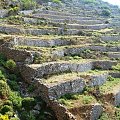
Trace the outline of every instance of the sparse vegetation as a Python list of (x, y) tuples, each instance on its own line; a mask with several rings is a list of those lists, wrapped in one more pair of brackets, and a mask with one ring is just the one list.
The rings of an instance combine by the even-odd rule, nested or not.
[(111, 92), (114, 88), (120, 85), (120, 78), (114, 78), (110, 76), (109, 78), (108, 76), (108, 80), (104, 85), (100, 86), (100, 91), (103, 93)]
[(63, 96), (58, 100), (61, 104), (62, 104), (68, 107), (69, 108), (80, 106), (83, 106), (89, 104), (93, 104), (91, 103), (96, 102), (95, 98), (92, 96), (88, 95), (85, 95), (81, 94), (83, 95), (79, 94), (67, 94)]

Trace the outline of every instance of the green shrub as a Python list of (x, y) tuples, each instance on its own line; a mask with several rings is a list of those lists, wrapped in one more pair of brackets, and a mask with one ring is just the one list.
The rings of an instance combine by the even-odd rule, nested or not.
[(34, 0), (21, 0), (22, 8), (24, 10), (28, 10), (36, 7), (37, 4), (36, 3)]
[(28, 88), (28, 92), (30, 93), (34, 91), (35, 90), (35, 86), (34, 85), (30, 85)]
[(9, 120), (21, 120), (19, 118), (15, 117), (16, 118), (12, 118)]
[(84, 104), (88, 104), (92, 102), (93, 101), (93, 97), (91, 96), (83, 96), (83, 102)]
[(6, 105), (2, 106), (2, 107), (0, 111), (3, 115), (8, 112), (13, 112), (13, 108), (11, 106)]
[(79, 97), (76, 93), (75, 95), (73, 94), (65, 94), (65, 95), (60, 98), (62, 98), (68, 100), (74, 100), (79, 99)]
[(11, 9), (10, 7), (8, 14), (11, 15), (16, 15), (18, 13), (19, 9), (19, 7), (12, 7)]
[(21, 103), (22, 99), (20, 96), (21, 95), (17, 92), (10, 92), (9, 100), (12, 101), (13, 105), (13, 106), (16, 110), (20, 110), (22, 105)]
[(102, 115), (99, 120), (109, 120), (109, 115), (108, 114), (103, 112)]
[(24, 98), (22, 101), (22, 107), (23, 107), (27, 110), (31, 110), (36, 104), (36, 102), (34, 98), (26, 97), (28, 98)]
[(10, 81), (9, 84), (11, 89), (17, 91), (19, 90), (19, 87), (16, 81)]
[(4, 103), (4, 105), (13, 106), (11, 101), (10, 100), (6, 100)]
[[(32, 112), (22, 111), (20, 116), (22, 117), (19, 117), (23, 120), (36, 120), (35, 117)], [(42, 120), (42, 119), (41, 118), (41, 120)]]
[(0, 54), (0, 65), (4, 65), (5, 61), (6, 61), (6, 57), (1, 53)]
[(1, 69), (0, 71), (0, 80), (5, 80), (5, 76), (3, 75)]
[(31, 111), (29, 114), (28, 120), (36, 120), (35, 117)]
[(111, 14), (110, 10), (106, 9), (102, 10), (102, 15), (105, 16), (110, 16)]
[(10, 90), (6, 82), (2, 80), (0, 82), (0, 97), (3, 98), (7, 98), (9, 95)]
[(27, 111), (22, 111), (20, 115), (21, 120), (27, 120), (27, 119), (29, 115)]
[(9, 79), (13, 81), (17, 81), (17, 76), (14, 74), (9, 74)]
[(16, 66), (16, 64), (13, 60), (9, 59), (11, 60), (6, 61), (5, 67), (9, 69), (9, 70), (13, 70)]
[(118, 65), (112, 67), (113, 71), (114, 70), (120, 71), (120, 64), (116, 64)]

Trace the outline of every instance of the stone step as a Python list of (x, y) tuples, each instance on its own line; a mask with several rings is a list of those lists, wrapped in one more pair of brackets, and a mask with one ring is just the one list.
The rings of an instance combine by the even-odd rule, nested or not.
[(99, 61), (101, 60), (95, 61), (97, 60), (92, 61), (94, 60), (82, 60), (80, 61), (71, 61), (51, 62), (40, 64), (36, 64), (26, 65), (23, 67), (21, 67), (21, 74), (26, 81), (29, 82), (34, 80), (34, 78), (43, 78), (50, 75), (62, 73), (69, 72), (84, 72), (94, 69), (108, 70), (113, 68), (111, 67), (114, 66), (117, 64), (117, 61), (103, 60)]
[(110, 36), (101, 36), (101, 40), (104, 41), (109, 41), (107, 42), (112, 41), (120, 41), (120, 36), (119, 35), (115, 36), (116, 35), (112, 36), (108, 35)]
[(100, 92), (103, 93), (103, 100), (112, 104), (115, 106), (120, 106), (120, 78), (112, 78), (112, 81), (110, 78), (110, 81), (108, 81), (103, 85), (100, 87)]

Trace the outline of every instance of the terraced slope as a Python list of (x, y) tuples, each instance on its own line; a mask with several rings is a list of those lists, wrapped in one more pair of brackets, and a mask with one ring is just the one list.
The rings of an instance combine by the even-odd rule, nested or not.
[[(21, 11), (19, 16), (15, 16), (6, 18), (1, 20), (0, 25), (0, 33), (1, 43), (0, 52), (4, 53), (9, 59), (13, 59), (18, 65), (19, 70), (22, 76), (24, 81), (35, 87), (37, 95), (42, 97), (42, 98), (54, 111), (56, 115), (58, 120), (92, 120), (101, 119), (103, 111), (107, 111), (107, 106), (111, 107), (115, 110), (113, 106), (120, 107), (120, 85), (119, 87), (120, 79), (120, 33), (118, 29), (117, 21), (119, 25), (119, 17), (116, 16), (112, 17), (104, 17), (99, 14), (95, 14), (96, 9), (95, 8), (91, 10), (91, 6), (88, 5), (84, 6), (84, 10), (78, 16), (78, 12), (74, 13), (75, 10), (82, 10), (82, 5), (81, 4), (70, 12), (69, 6), (62, 10), (57, 11), (54, 9), (50, 10), (42, 9), (31, 10), (25, 11)], [(112, 14), (115, 15), (114, 10), (112, 10)], [(97, 11), (101, 10), (100, 7)], [(116, 13), (120, 16), (119, 12)]]

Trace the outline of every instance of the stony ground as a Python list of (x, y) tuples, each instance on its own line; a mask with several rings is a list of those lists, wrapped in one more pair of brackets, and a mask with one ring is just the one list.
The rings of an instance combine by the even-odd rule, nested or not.
[[(52, 7), (48, 7), (43, 6), (40, 8), (33, 10), (20, 11), (19, 15), (11, 16), (4, 18), (0, 20), (0, 32), (1, 46), (0, 51), (6, 55), (8, 59), (13, 59), (17, 64), (19, 70), (24, 82), (27, 82), (27, 84), (32, 85), (34, 89), (34, 96), (40, 96), (51, 108), (56, 115), (58, 120), (120, 120), (120, 28), (119, 30), (120, 22), (120, 10), (115, 6), (111, 6), (106, 3), (103, 3), (108, 6), (111, 12), (111, 16), (103, 16), (102, 14), (103, 6), (97, 6), (90, 4), (81, 3), (77, 4), (77, 0), (70, 4), (66, 0), (66, 5), (59, 8), (54, 5)], [(7, 12), (0, 12), (3, 13), (2, 17)]]

